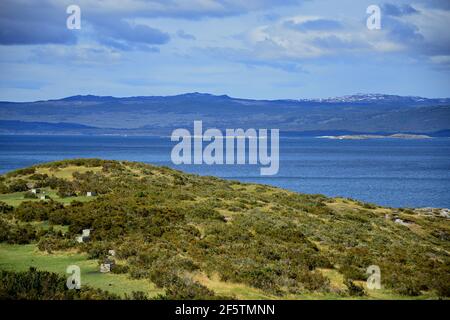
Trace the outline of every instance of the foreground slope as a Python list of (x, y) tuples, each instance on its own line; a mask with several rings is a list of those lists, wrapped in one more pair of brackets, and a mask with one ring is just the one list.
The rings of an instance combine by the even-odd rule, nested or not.
[[(433, 298), (450, 296), (450, 226), (448, 218), (441, 211), (385, 208), (348, 199), (333, 199), (318, 195), (304, 195), (272, 187), (187, 174), (164, 167), (157, 167), (140, 163), (109, 161), (94, 159), (77, 159), (44, 164), (8, 173), (0, 178), (0, 241), (5, 242), (0, 249), (12, 256), (18, 245), (37, 246), (36, 250), (27, 251), (31, 255), (20, 261), (21, 266), (32, 265), (44, 255), (57, 257), (77, 252), (101, 263), (111, 249), (116, 251), (116, 266), (112, 272), (147, 283), (141, 288), (150, 287), (159, 297), (176, 298), (340, 298), (360, 297), (377, 298)], [(380, 266), (382, 290), (369, 290), (365, 286), (367, 268), (372, 265)], [(30, 188), (39, 188), (51, 198), (39, 201), (26, 191)], [(91, 241), (78, 244), (75, 239), (84, 229), (91, 229)], [(1, 255), (0, 268), (14, 269), (15, 264)], [(86, 192), (94, 192), (96, 197), (86, 197)]]

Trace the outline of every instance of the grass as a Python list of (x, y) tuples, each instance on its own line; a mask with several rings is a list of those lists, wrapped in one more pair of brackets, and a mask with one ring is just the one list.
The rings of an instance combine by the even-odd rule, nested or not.
[[(418, 300), (433, 299), (437, 298), (430, 293), (426, 293), (422, 295), (415, 297), (404, 296), (394, 293), (390, 290), (383, 289), (377, 290), (369, 290), (364, 281), (356, 281), (357, 284), (365, 288), (367, 296), (361, 297), (353, 297), (343, 296), (333, 292), (327, 293), (318, 293), (292, 294), (281, 297), (270, 295), (258, 289), (241, 283), (237, 283), (221, 281), (218, 274), (210, 276), (197, 272), (192, 276), (194, 280), (214, 291), (217, 295), (232, 296), (240, 300), (274, 300), (278, 299), (299, 300), (344, 300), (365, 299), (369, 300), (373, 299), (380, 300), (409, 300), (416, 299)], [(335, 289), (344, 291), (346, 288), (343, 275), (336, 270), (332, 269), (320, 269), (320, 272), (330, 280), (331, 286)]]
[(196, 273), (193, 277), (194, 280), (197, 281), (211, 290), (213, 290), (217, 295), (228, 296), (233, 296), (240, 300), (261, 300), (276, 299), (276, 297), (269, 295), (265, 293), (261, 290), (254, 288), (244, 284), (229, 282), (225, 282), (220, 280), (218, 275), (216, 274), (210, 277), (209, 277), (202, 273)]
[(38, 167), (36, 170), (36, 173), (41, 174), (46, 174), (50, 176), (55, 176), (53, 177), (69, 180), (73, 180), (73, 173), (77, 172), (80, 173), (85, 173), (89, 171), (91, 171), (95, 173), (97, 172), (101, 172), (102, 171), (102, 167), (93, 167), (77, 166), (71, 165), (61, 169), (55, 168)]
[(35, 267), (39, 270), (54, 272), (67, 277), (66, 268), (70, 265), (76, 265), (80, 267), (81, 271), (81, 283), (88, 286), (108, 291), (123, 296), (126, 294), (130, 294), (134, 291), (141, 291), (146, 293), (151, 297), (164, 293), (164, 291), (157, 288), (154, 284), (147, 280), (138, 280), (130, 279), (124, 274), (100, 273), (98, 264), (96, 260), (88, 260), (86, 254), (81, 254), (74, 252), (69, 252), (49, 254), (40, 252), (34, 244), (26, 245), (18, 245), (0, 244), (0, 269), (12, 271), (26, 271), (31, 266)]
[(53, 230), (57, 232), (60, 231), (64, 234), (64, 233), (68, 232), (69, 227), (68, 226), (60, 225), (50, 225), (48, 221), (34, 221), (30, 223), (36, 228), (38, 229), (47, 230), (51, 227), (53, 228)]
[[(100, 273), (97, 261), (87, 259), (86, 254), (82, 254), (72, 251), (49, 254), (40, 252), (34, 244), (26, 245), (18, 245), (0, 244), (0, 270), (25, 271), (32, 266), (38, 269), (58, 273), (66, 277), (65, 269), (70, 265), (76, 265), (80, 267), (82, 284), (108, 291), (122, 296), (126, 294), (130, 295), (134, 291), (141, 291), (146, 293), (151, 297), (164, 293), (163, 289), (158, 289), (151, 281), (129, 279), (127, 275), (110, 273), (106, 274)], [(263, 292), (263, 291), (241, 283), (225, 282), (220, 280), (218, 275), (207, 276), (202, 273), (193, 274), (193, 279), (214, 291), (217, 295), (232, 296), (238, 299), (255, 300), (268, 300), (281, 298)], [(282, 298), (295, 300), (304, 299), (352, 299), (331, 293), (324, 294), (316, 293), (297, 295), (291, 295)], [(388, 290), (366, 290), (368, 296), (364, 299), (410, 299), (412, 298), (395, 294)], [(336, 270), (322, 269), (321, 272), (330, 279), (331, 283), (335, 288), (344, 289), (343, 278)], [(420, 299), (433, 298), (430, 294), (414, 297)], [(365, 287), (365, 282), (357, 283)]]
[(95, 196), (89, 197), (85, 196), (69, 197), (62, 198), (57, 195), (55, 190), (47, 189), (49, 188), (41, 189), (41, 193), (37, 195), (38, 197), (37, 199), (33, 199), (25, 198), (24, 197), (25, 192), (19, 192), (3, 194), (0, 194), (0, 200), (10, 205), (15, 207), (19, 206), (22, 202), (27, 201), (43, 201), (38, 198), (43, 192), (54, 200), (61, 203), (65, 204), (69, 204), (75, 200), (77, 201), (84, 202), (90, 201), (96, 198)]

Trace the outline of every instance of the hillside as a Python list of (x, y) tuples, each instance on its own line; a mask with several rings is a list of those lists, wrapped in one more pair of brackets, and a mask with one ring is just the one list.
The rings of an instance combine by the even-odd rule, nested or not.
[(146, 134), (169, 135), (173, 129), (191, 127), (194, 120), (202, 120), (205, 126), (221, 128), (276, 128), (283, 132), (308, 132), (319, 131), (324, 135), (341, 135), (340, 130), (355, 133), (420, 133), (427, 134), (449, 129), (450, 113), (450, 99), (432, 99), (374, 94), (349, 96), (325, 99), (279, 100), (259, 100), (235, 98), (224, 95), (216, 95), (197, 93), (190, 93), (172, 96), (147, 96), (118, 98), (88, 95), (84, 96), (76, 96), (55, 100), (16, 103), (8, 102), (0, 102), (0, 133), (42, 133), (53, 134), (57, 133), (110, 134)]
[[(149, 298), (188, 299), (200, 298), (273, 299), (345, 299), (352, 298), (385, 299), (450, 297), (450, 221), (445, 210), (392, 209), (347, 199), (295, 193), (273, 187), (187, 174), (167, 168), (138, 163), (110, 161), (95, 159), (77, 159), (44, 164), (8, 173), (0, 177), (0, 263), (0, 270), (25, 271), (31, 266), (63, 275), (67, 264), (80, 264), (83, 278), (89, 286), (122, 295), (141, 290)], [(371, 265), (378, 265), (381, 271), (381, 290), (369, 290), (366, 286), (366, 269)], [(116, 251), (116, 265), (111, 274), (100, 274), (97, 263), (106, 258), (109, 249)], [(38, 200), (28, 191), (30, 187), (39, 188), (51, 199)], [(91, 240), (82, 244), (74, 240), (85, 229), (91, 229)], [(87, 197), (86, 192), (95, 192), (95, 196)]]

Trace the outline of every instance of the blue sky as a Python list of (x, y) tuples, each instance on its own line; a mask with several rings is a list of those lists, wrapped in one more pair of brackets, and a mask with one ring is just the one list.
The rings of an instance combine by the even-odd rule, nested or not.
[[(263, 99), (328, 97), (359, 93), (380, 93), (434, 97), (450, 97), (450, 0), (424, 0), (375, 2), (363, 0), (245, 0), (107, 0), (103, 1), (91, 0), (1, 0), (0, 8), (0, 100), (23, 101), (57, 98), (80, 94), (123, 96), (148, 95), (169, 95), (190, 92), (204, 92), (238, 97)], [(66, 8), (73, 3), (81, 7), (81, 30), (66, 29)], [(381, 7), (381, 30), (368, 30), (366, 26), (367, 7), (373, 3)]]

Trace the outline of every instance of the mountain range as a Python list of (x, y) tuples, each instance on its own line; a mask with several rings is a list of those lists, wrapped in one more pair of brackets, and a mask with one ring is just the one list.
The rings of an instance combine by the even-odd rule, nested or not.
[(420, 133), (435, 136), (450, 136), (450, 98), (432, 99), (419, 97), (376, 94), (362, 94), (322, 99), (309, 99), (261, 100), (234, 98), (226, 95), (214, 95), (203, 93), (188, 93), (171, 96), (140, 96), (119, 98), (110, 96), (80, 95), (53, 100), (29, 102), (0, 102), (0, 134), (127, 134), (144, 135), (149, 134), (166, 135), (176, 128), (191, 128), (194, 120), (202, 120), (204, 127), (229, 128), (277, 128), (287, 134), (312, 135), (337, 134), (364, 134)]

